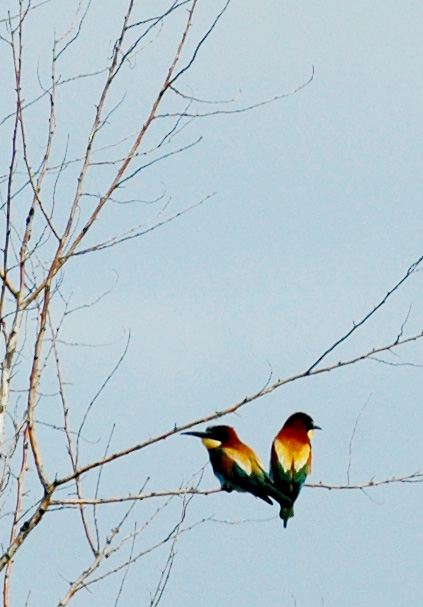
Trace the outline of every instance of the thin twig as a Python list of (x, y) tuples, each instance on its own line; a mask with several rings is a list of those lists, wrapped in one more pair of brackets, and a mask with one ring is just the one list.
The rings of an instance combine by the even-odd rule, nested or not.
[(423, 472), (417, 472), (399, 477), (395, 477), (379, 480), (374, 480), (372, 479), (366, 482), (359, 484), (336, 485), (320, 483), (306, 483), (305, 486), (313, 489), (320, 488), (330, 490), (359, 490), (391, 484), (398, 483), (410, 483), (410, 484), (423, 482)]
[[(117, 607), (125, 585), (128, 576), (130, 563), (129, 563), (124, 572), (119, 588), (116, 599), (113, 607)], [(131, 561), (133, 557), (135, 545), (137, 537), (136, 533), (137, 529), (136, 525), (135, 523), (135, 527), (131, 546), (129, 556), (129, 560)]]
[(223, 115), (241, 114), (276, 102), (294, 95), (309, 85), (314, 78), (314, 66), (312, 66), (312, 73), (308, 80), (290, 92), (277, 95), (267, 99), (240, 108), (230, 109), (222, 109), (205, 112), (171, 112), (157, 115), (156, 119), (163, 119), (180, 117), (187, 118), (202, 118)]
[[(355, 331), (366, 323), (388, 300), (392, 294), (396, 292), (405, 281), (407, 281), (410, 276), (417, 271), (423, 260), (423, 255), (411, 264), (401, 279), (397, 282), (393, 288), (389, 290), (386, 294), (373, 309), (362, 318), (358, 323), (354, 323), (352, 328), (326, 350), (309, 368), (309, 372), (310, 372), (319, 365), (326, 356), (335, 350), (338, 346), (349, 338)], [(401, 343), (403, 325), (400, 332), (398, 335), (395, 343)], [(376, 352), (381, 350), (375, 350)]]
[[(50, 326), (52, 337), (52, 343), (56, 365), (56, 373), (60, 396), (62, 404), (64, 423), (64, 427), (67, 440), (67, 448), (73, 470), (77, 470), (77, 458), (75, 448), (73, 443), (71, 430), (69, 420), (69, 407), (67, 403), (65, 388), (65, 384), (62, 373), (59, 354), (57, 345), (55, 332), (50, 317)], [(99, 547), (96, 545), (92, 536), (90, 527), (84, 507), (81, 504), (80, 511), (81, 519), (86, 539), (94, 556), (97, 556)], [(78, 498), (83, 499), (81, 482), (75, 479)]]
[[(96, 534), (97, 542), (97, 549), (100, 550), (100, 535), (99, 526), (96, 506), (93, 509), (93, 517)], [(105, 467), (100, 467), (98, 475), (97, 480), (95, 491), (95, 497), (97, 498), (99, 493), (101, 481), (102, 474)], [(111, 443), (116, 425), (114, 423), (111, 431), (109, 437), (104, 453), (104, 457), (106, 457), (108, 453)]]
[(362, 407), (355, 421), (349, 444), (349, 454), (347, 470), (347, 484), (350, 485), (350, 472), (352, 464), (352, 451), (354, 439), (359, 421), (362, 415), (370, 400), (372, 394), (370, 394), (365, 402)]
[(107, 538), (102, 551), (97, 554), (92, 562), (70, 586), (66, 594), (57, 606), (60, 607), (65, 607), (69, 602), (76, 592), (85, 586), (85, 581), (101, 564), (104, 559), (108, 557), (110, 552), (113, 541), (120, 531), (130, 512), (131, 512), (134, 506), (133, 503), (122, 519), (111, 531), (111, 532)]
[(102, 251), (133, 239), (141, 237), (162, 227), (170, 223), (203, 204), (216, 195), (215, 191), (197, 202), (183, 209), (177, 213), (161, 221), (146, 229), (140, 230), (140, 226), (127, 233), (112, 239), (106, 242), (100, 243), (91, 247), (77, 251), (73, 254), (74, 256), (83, 255), (90, 253)]

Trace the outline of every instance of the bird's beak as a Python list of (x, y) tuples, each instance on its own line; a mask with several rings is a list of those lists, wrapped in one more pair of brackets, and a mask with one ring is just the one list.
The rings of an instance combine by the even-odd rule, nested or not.
[(201, 432), (194, 431), (190, 432), (186, 432), (180, 433), (184, 435), (189, 435), (201, 438), (203, 439), (208, 437), (208, 434), (204, 432)]
[(200, 432), (195, 431), (191, 432), (185, 432), (180, 434), (182, 434), (189, 435), (201, 438), (204, 446), (205, 446), (207, 450), (208, 450), (220, 447), (222, 443), (221, 441), (211, 438), (209, 432)]
[(312, 430), (311, 428), (307, 433), (309, 439), (312, 439), (314, 436), (315, 430), (321, 430), (322, 428), (318, 426), (313, 424)]

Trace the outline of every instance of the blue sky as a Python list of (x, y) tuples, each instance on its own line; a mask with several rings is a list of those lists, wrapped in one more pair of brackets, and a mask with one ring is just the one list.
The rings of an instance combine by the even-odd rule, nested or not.
[[(193, 67), (179, 82), (180, 91), (201, 99), (236, 101), (224, 109), (241, 107), (293, 91), (314, 74), (313, 82), (296, 94), (250, 112), (199, 119), (191, 123), (174, 144), (184, 146), (202, 135), (200, 144), (145, 171), (122, 192), (122, 197), (152, 200), (165, 191), (172, 200), (169, 212), (174, 213), (216, 191), (213, 199), (148, 236), (70, 263), (62, 286), (78, 306), (113, 288), (95, 307), (74, 314), (64, 325), (63, 340), (107, 346), (62, 349), (75, 423), (123, 351), (126, 331), (132, 332), (128, 355), (88, 419), (83, 455), (86, 462), (102, 455), (112, 424), (116, 424), (112, 448), (118, 450), (186, 422), (227, 407), (266, 384), (271, 367), (274, 380), (302, 371), (381, 300), (423, 251), (422, 175), (423, 5), (419, 2), (363, 1), (291, 2), (285, 0), (233, 1)], [(422, 484), (394, 484), (365, 492), (304, 488), (286, 531), (274, 510), (249, 496), (223, 493), (196, 497), (189, 506), (187, 525), (208, 517), (233, 523), (206, 522), (181, 536), (170, 581), (161, 602), (162, 607), (177, 605), (282, 605), (302, 607), (416, 606), (422, 605)], [(345, 485), (354, 425), (350, 476), (352, 484), (421, 471), (423, 355), (420, 341), (383, 356), (385, 361), (415, 365), (390, 366), (372, 360), (287, 385), (224, 419), (267, 462), (272, 439), (292, 411), (307, 411), (324, 430), (314, 439), (314, 468), (310, 481)], [(90, 561), (90, 555), (62, 520), (80, 522), (76, 513), (54, 514), (37, 529), (16, 560), (16, 605), (32, 588), (33, 604), (57, 604), (68, 585)], [(176, 489), (208, 462), (204, 448), (192, 438), (176, 436), (110, 467), (103, 479), (104, 496), (137, 491), (149, 475), (149, 490)], [(114, 101), (124, 98), (103, 134), (105, 143), (135, 133), (162, 76), (176, 35), (176, 19), (124, 70)], [(423, 330), (421, 274), (415, 274), (373, 318), (327, 360), (334, 363), (394, 341), (408, 313), (406, 336)], [(122, 17), (114, 2), (93, 2), (80, 40), (60, 67), (65, 75), (100, 68), (109, 54)], [(56, 157), (62, 153), (68, 136), (73, 155), (84, 145), (101, 79), (63, 87), (58, 98), (59, 132)], [(36, 11), (28, 31), (28, 92), (38, 90), (34, 66), (46, 71), (53, 27), (64, 27), (69, 5), (58, 1)], [(121, 603), (128, 606), (149, 605), (149, 595), (166, 560), (166, 551), (157, 552), (131, 567)], [(111, 204), (96, 226), (97, 234), (110, 234), (147, 221), (159, 211), (161, 203)], [(114, 605), (120, 577), (77, 594), (74, 605)], [(141, 546), (168, 532), (177, 516), (179, 502), (174, 502), (140, 541)], [(201, 6), (191, 34), (196, 41), (207, 28), (217, 7)], [(121, 506), (102, 506), (104, 529), (114, 524)], [(91, 191), (101, 191), (108, 174), (103, 168), (92, 176)], [(71, 170), (59, 189), (60, 205), (68, 203), (67, 190), (73, 183)], [(207, 466), (200, 488), (216, 488), (219, 483)], [(135, 518), (142, 522), (154, 506), (152, 501), (138, 505)], [(31, 116), (34, 139), (44, 116), (35, 109)], [(44, 439), (46, 459), (55, 459), (55, 442)], [(51, 419), (48, 401), (39, 408), (40, 419)], [(7, 168), (5, 143), (0, 152)], [(155, 14), (151, 2), (146, 15)]]

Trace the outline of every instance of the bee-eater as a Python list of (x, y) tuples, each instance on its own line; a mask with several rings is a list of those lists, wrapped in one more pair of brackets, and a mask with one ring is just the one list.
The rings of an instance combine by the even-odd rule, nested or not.
[(273, 441), (271, 452), (271, 478), (276, 488), (291, 500), (291, 506), (285, 507), (281, 504), (280, 516), (283, 520), (285, 528), (289, 519), (294, 516), (293, 504), (297, 498), (304, 483), (311, 470), (312, 453), (310, 440), (314, 434), (314, 430), (322, 428), (315, 425), (311, 417), (305, 413), (297, 412), (289, 417), (282, 428)]
[(232, 427), (221, 425), (208, 427), (205, 432), (187, 432), (183, 434), (200, 437), (208, 452), (213, 470), (220, 482), (223, 490), (229, 492), (233, 490), (241, 492), (248, 492), (272, 505), (273, 503), (269, 495), (288, 508), (292, 506), (292, 502), (279, 492), (273, 485), (269, 478), (259, 457), (245, 444), (240, 440)]

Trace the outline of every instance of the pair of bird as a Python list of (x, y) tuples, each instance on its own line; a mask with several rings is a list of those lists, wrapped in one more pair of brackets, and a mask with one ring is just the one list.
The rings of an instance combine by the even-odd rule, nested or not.
[(272, 505), (272, 498), (281, 505), (280, 515), (286, 528), (289, 518), (294, 516), (293, 505), (311, 469), (312, 454), (310, 441), (316, 429), (320, 429), (306, 413), (298, 412), (289, 417), (273, 442), (271, 450), (270, 475), (265, 471), (263, 464), (254, 451), (241, 441), (232, 427), (224, 425), (211, 426), (204, 432), (185, 432), (184, 434), (199, 437), (208, 451), (213, 471), (220, 482), (223, 490), (230, 492), (234, 490), (242, 492), (248, 492)]

